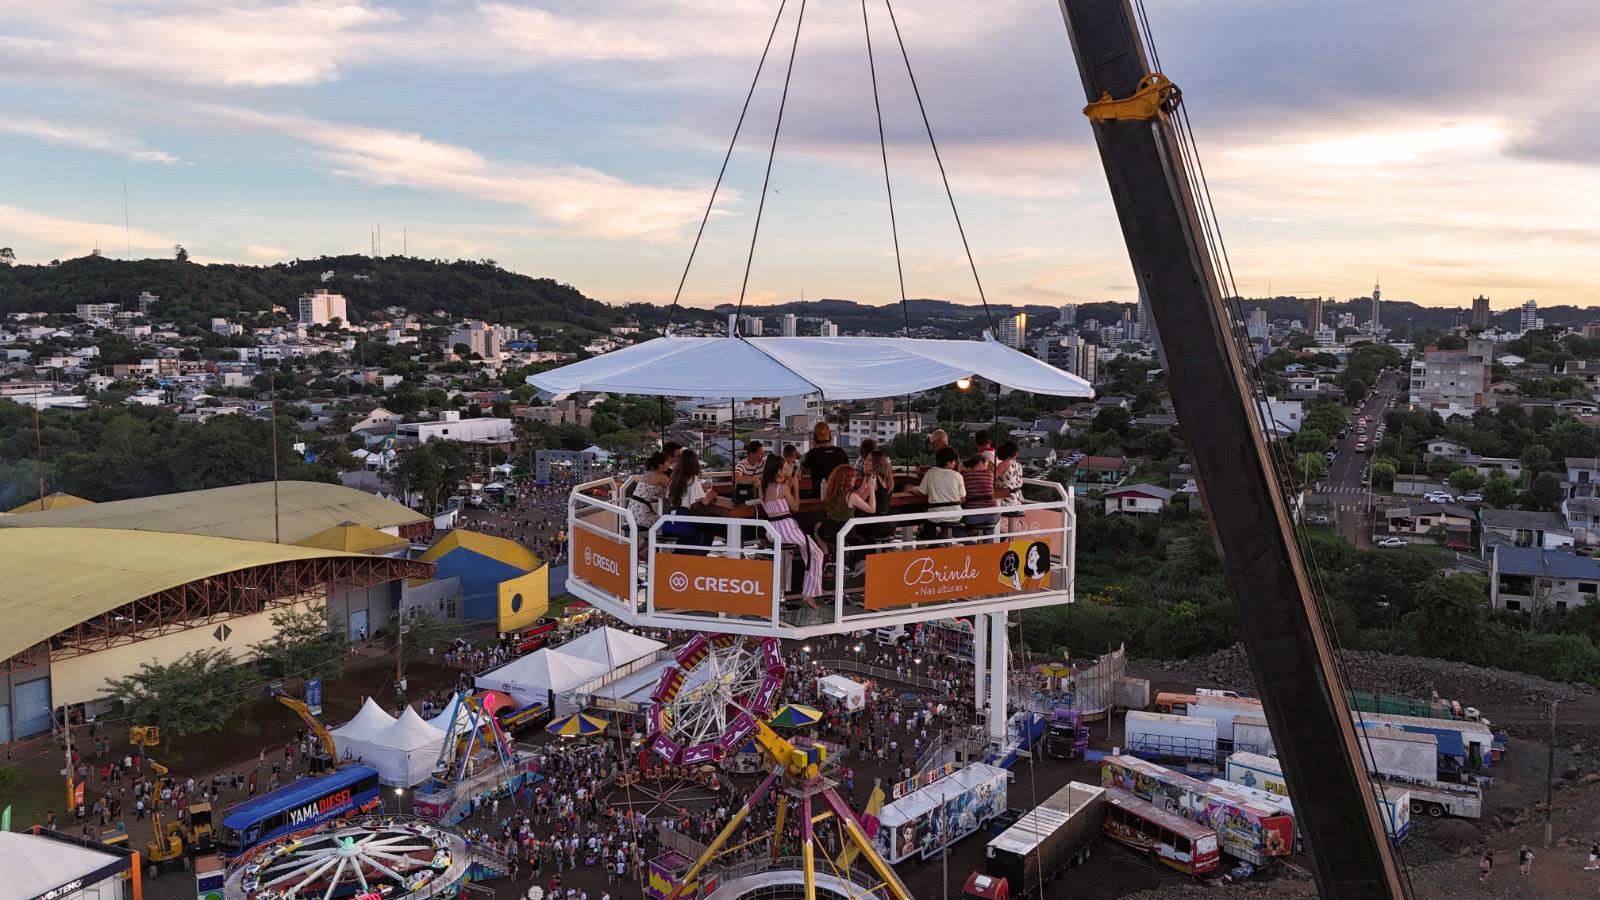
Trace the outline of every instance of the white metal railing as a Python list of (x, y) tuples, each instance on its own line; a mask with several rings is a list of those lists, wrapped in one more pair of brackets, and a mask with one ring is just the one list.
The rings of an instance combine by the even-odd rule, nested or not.
[[(1073, 490), (1054, 482), (1026, 479), (1023, 487), (1034, 497), (1014, 506), (859, 515), (843, 523), (827, 552), (823, 588), (815, 610), (802, 602), (801, 592), (788, 585), (791, 559), (803, 567), (803, 552), (763, 518), (666, 513), (642, 530), (625, 496), (637, 478), (622, 479), (599, 479), (574, 487), (569, 502), (569, 581), (583, 589), (575, 592), (630, 623), (648, 617), (652, 624), (703, 628), (709, 620), (734, 630), (788, 631), (800, 635), (850, 626), (851, 630), (971, 612), (987, 612), (1072, 601), (1075, 570), (1076, 515)], [(944, 596), (911, 597), (917, 586), (908, 584), (903, 594), (883, 577), (894, 564), (954, 567), (953, 575), (970, 582)], [(999, 524), (992, 527), (962, 526), (960, 519), (999, 514)], [(673, 536), (674, 525), (696, 525), (701, 537)], [(889, 535), (858, 538), (865, 529), (883, 530), (888, 525)], [(960, 555), (944, 551), (971, 547), (975, 553)], [(858, 567), (881, 577), (862, 579)], [(929, 579), (952, 574), (925, 570)], [(956, 521), (932, 524), (935, 517)], [(981, 572), (973, 568), (978, 555)]]

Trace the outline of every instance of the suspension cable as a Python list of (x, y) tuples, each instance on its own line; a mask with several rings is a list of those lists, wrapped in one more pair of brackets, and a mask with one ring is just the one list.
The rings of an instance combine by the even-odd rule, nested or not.
[(938, 146), (902, 35), (892, 7), (892, 0), (884, 0), (906, 70), (940, 175), (943, 186), (984, 311), (991, 334), (995, 329), (995, 322), (987, 300), (969, 243)]
[(665, 333), (670, 330), (674, 313), (679, 304), (682, 292), (714, 207), (717, 196), (725, 176), (762, 73), (788, 0), (780, 0), (779, 6), (742, 107), (726, 152), (713, 187), (669, 309)]
[(894, 200), (890, 170), (886, 147), (886, 141), (870, 26), (866, 0), (860, 0), (873, 100), (888, 207), (905, 336), (909, 338), (911, 329)]
[[(781, 96), (765, 169), (760, 197), (753, 227), (736, 310), (736, 316), (742, 311), (763, 215), (778, 141), (782, 123), (806, 7), (806, 0), (801, 0)], [(735, 334), (738, 333), (737, 317), (735, 323)]]

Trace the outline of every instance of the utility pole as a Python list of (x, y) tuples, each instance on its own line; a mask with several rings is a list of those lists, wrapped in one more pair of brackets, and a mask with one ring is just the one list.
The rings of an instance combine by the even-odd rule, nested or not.
[(45, 482), (43, 470), (42, 435), (40, 409), (40, 395), (35, 387), (33, 409), (34, 426), (36, 442), (36, 471), (38, 486), (39, 508), (41, 512), (45, 510)]
[(1151, 66), (1132, 0), (1059, 0), (1089, 104), (1084, 111), (1090, 120), (1140, 292), (1147, 296), (1173, 403), (1229, 587), (1240, 613), (1242, 635), (1299, 819), (1304, 829), (1320, 894), (1326, 900), (1400, 900), (1405, 894), (1364, 767), (1331, 640), (1325, 631), (1263, 435), (1227, 299), (1220, 285), (1208, 231), (1189, 177), (1177, 118), (1178, 89)]
[(270, 421), (269, 434), (272, 451), (273, 506), (274, 512), (274, 543), (281, 543), (281, 528), (279, 494), (279, 480), (275, 374), (269, 374), (270, 408)]
[(70, 711), (68, 707), (63, 707), (63, 729), (65, 737), (65, 767), (67, 798), (66, 815), (72, 815), (76, 806), (76, 793), (74, 779), (74, 773)]
[(1553, 838), (1553, 792), (1556, 734), (1556, 715), (1559, 699), (1552, 699), (1550, 707), (1550, 730), (1547, 763), (1546, 808), (1546, 817), (1544, 837), (1544, 845), (1547, 849), (1552, 846)]

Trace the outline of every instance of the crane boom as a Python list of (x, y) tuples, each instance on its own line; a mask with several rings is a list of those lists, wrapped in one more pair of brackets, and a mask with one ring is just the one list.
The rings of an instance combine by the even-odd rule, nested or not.
[(1321, 896), (1333, 900), (1404, 897), (1401, 882), (1366, 775), (1330, 640), (1325, 632), (1270, 462), (1224, 296), (1217, 279), (1171, 113), (1180, 99), (1175, 87), (1150, 67), (1131, 0), (1059, 0), (1085, 89), (1091, 123), (1139, 288), (1148, 298), (1172, 400), (1216, 542), (1226, 580), (1239, 608), (1243, 638), (1300, 823), (1304, 827)]

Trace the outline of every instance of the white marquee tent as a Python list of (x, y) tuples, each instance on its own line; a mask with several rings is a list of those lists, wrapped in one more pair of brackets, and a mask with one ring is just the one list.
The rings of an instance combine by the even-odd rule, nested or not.
[(344, 725), (332, 730), (341, 757), (359, 760), (377, 770), (382, 784), (412, 787), (429, 779), (445, 737), (443, 729), (424, 720), (408, 706), (398, 718), (391, 717), (369, 698), (357, 716)]
[[(558, 696), (569, 693), (578, 686), (610, 671), (612, 667), (605, 663), (567, 654), (558, 649), (545, 648), (475, 677), (475, 685), (479, 688), (495, 690), (509, 694), (518, 705), (547, 701), (548, 693), (552, 691)], [(556, 714), (564, 712), (563, 705), (558, 698)]]
[(527, 382), (555, 396), (582, 390), (680, 397), (749, 398), (819, 394), (826, 400), (847, 400), (906, 395), (978, 376), (1020, 391), (1070, 397), (1092, 397), (1094, 391), (1086, 381), (986, 336), (981, 341), (870, 337), (662, 337), (528, 377)]
[(863, 709), (866, 701), (864, 685), (851, 679), (838, 675), (828, 675), (817, 678), (817, 687), (822, 694), (841, 703), (848, 712)]
[(560, 653), (606, 664), (608, 671), (646, 657), (666, 647), (666, 643), (604, 625), (555, 648)]

